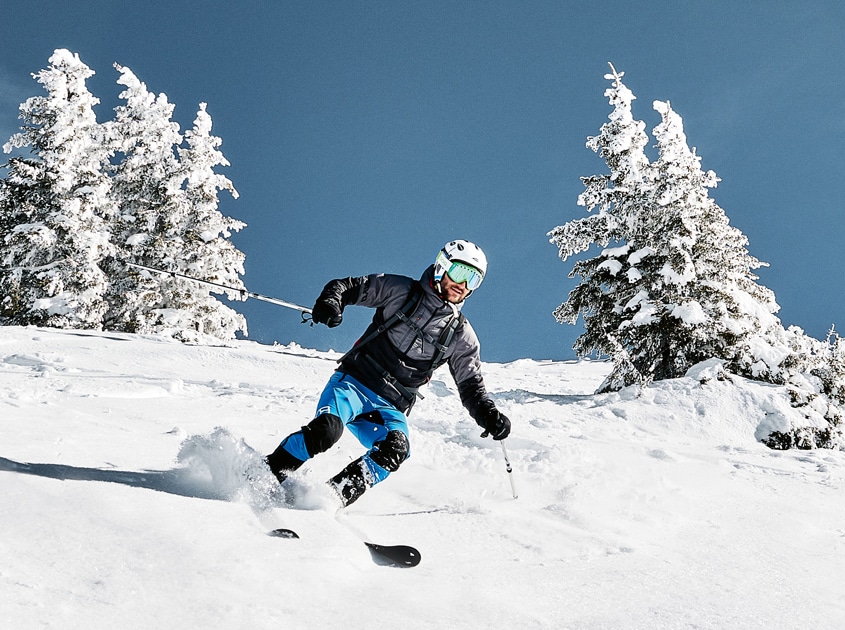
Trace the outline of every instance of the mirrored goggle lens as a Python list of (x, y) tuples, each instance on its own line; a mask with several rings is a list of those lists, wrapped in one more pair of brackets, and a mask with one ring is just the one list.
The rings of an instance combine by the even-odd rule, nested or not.
[(466, 282), (466, 285), (469, 290), (475, 290), (481, 283), (483, 279), (483, 275), (476, 269), (468, 265), (458, 262), (453, 262), (447, 272), (448, 275), (453, 282), (460, 284)]

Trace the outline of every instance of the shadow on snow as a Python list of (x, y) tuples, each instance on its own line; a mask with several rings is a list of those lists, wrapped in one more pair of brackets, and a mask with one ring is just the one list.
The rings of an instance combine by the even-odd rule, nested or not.
[(71, 466), (60, 464), (36, 463), (23, 463), (0, 457), (0, 471), (18, 473), (59, 480), (109, 482), (137, 488), (143, 488), (191, 498), (227, 501), (228, 497), (213, 488), (209, 482), (205, 482), (188, 468), (156, 471), (128, 471)]

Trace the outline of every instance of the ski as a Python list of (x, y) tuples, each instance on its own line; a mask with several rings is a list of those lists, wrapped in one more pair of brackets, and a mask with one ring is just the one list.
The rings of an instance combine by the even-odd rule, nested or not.
[(367, 542), (363, 543), (369, 548), (373, 561), (377, 564), (384, 566), (392, 566), (404, 568), (408, 568), (416, 566), (420, 563), (421, 559), (419, 551), (413, 547), (405, 545), (394, 545), (390, 546)]
[(299, 535), (294, 531), (289, 529), (283, 528), (278, 528), (268, 532), (268, 536), (275, 537), (293, 539), (298, 539)]
[[(377, 565), (407, 568), (417, 566), (421, 560), (421, 556), (419, 552), (416, 548), (405, 545), (384, 545), (363, 541), (369, 550), (373, 560)], [(274, 537), (290, 539), (297, 539), (301, 537), (294, 531), (286, 528), (279, 528), (269, 531), (268, 535)]]

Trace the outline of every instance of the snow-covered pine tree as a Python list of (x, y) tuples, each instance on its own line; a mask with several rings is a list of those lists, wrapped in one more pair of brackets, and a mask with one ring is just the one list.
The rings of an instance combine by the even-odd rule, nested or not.
[(204, 338), (231, 339), (237, 330), (247, 330), (244, 318), (211, 296), (207, 287), (175, 277), (138, 271), (126, 263), (137, 263), (243, 289), (237, 274), (243, 272), (243, 255), (227, 240), (232, 230), (242, 229), (243, 223), (223, 217), (217, 210), (217, 190), (227, 189), (237, 198), (237, 193), (229, 179), (214, 173), (214, 166), (229, 164), (219, 151), (220, 139), (210, 136), (211, 120), (202, 103), (194, 129), (186, 133), (188, 148), (179, 147), (182, 141), (177, 124), (171, 120), (174, 107), (164, 94), (153, 95), (130, 69), (114, 64), (121, 75), (117, 82), (126, 88), (120, 95), (126, 103), (117, 107), (114, 121), (106, 125), (115, 150), (123, 158), (113, 169), (113, 195), (120, 209), (113, 229), (117, 255), (109, 260), (109, 272), (112, 282), (108, 295), (110, 308), (105, 320), (108, 327), (129, 332), (165, 334), (186, 341), (197, 342)]
[(3, 146), (7, 154), (15, 148), (30, 147), (34, 158), (15, 157), (9, 160), (2, 202), (0, 228), (0, 316), (5, 325), (42, 325), (59, 327), (100, 328), (107, 305), (103, 296), (107, 281), (98, 264), (110, 251), (108, 225), (113, 209), (108, 195), (109, 181), (103, 169), (110, 156), (93, 108), (99, 102), (87, 89), (86, 80), (95, 73), (69, 50), (59, 49), (49, 59), (49, 67), (32, 76), (45, 88), (47, 95), (30, 98), (21, 107), (22, 130)]
[[(619, 149), (633, 146), (626, 140), (631, 134), (606, 133), (608, 125), (590, 147), (601, 151), (611, 170), (612, 191), (594, 186), (602, 177), (585, 179), (584, 205), (603, 208), (602, 201), (614, 195), (609, 211), (621, 229), (611, 235), (607, 231), (595, 242), (606, 247), (611, 237), (617, 242), (592, 259), (576, 263), (574, 271), (583, 279), (556, 313), (559, 320), (572, 323), (583, 313), (586, 331), (575, 344), (580, 357), (593, 352), (614, 357), (614, 369), (599, 391), (607, 391), (631, 384), (681, 376), (695, 363), (713, 357), (723, 358), (736, 372), (748, 367), (749, 336), (765, 336), (772, 328), (780, 329), (773, 292), (756, 284), (752, 270), (762, 265), (746, 250), (747, 238), (730, 224), (722, 209), (708, 196), (718, 180), (712, 171), (702, 172), (699, 157), (688, 147), (680, 118), (667, 103), (654, 103), (663, 120), (655, 129), (659, 153), (658, 161), (647, 165), (638, 150), (637, 178), (618, 179)], [(629, 98), (622, 98), (621, 74), (608, 75), (615, 85), (608, 93), (616, 107), (610, 121), (631, 120)], [(564, 226), (550, 233), (565, 259), (585, 246), (572, 238), (573, 231)]]
[(695, 363), (714, 357), (726, 360), (733, 371), (740, 371), (742, 350), (751, 334), (764, 334), (781, 323), (774, 315), (778, 308), (772, 291), (757, 284), (753, 270), (763, 265), (747, 251), (748, 240), (741, 231), (730, 225), (726, 214), (709, 196), (709, 190), (717, 185), (718, 179), (713, 171), (702, 172), (699, 156), (688, 146), (681, 118), (668, 104), (657, 101), (653, 105), (663, 119), (654, 130), (659, 156), (650, 169), (652, 184), (649, 202), (642, 207), (636, 231), (628, 242), (635, 255), (619, 257), (620, 270), (637, 294), (623, 307), (630, 325), (623, 325), (616, 333), (617, 339), (628, 349), (632, 361), (641, 373), (657, 380), (681, 376)]
[(799, 327), (789, 327), (777, 336), (770, 335), (764, 348), (768, 351), (776, 346), (770, 342), (772, 338), (789, 343), (791, 351), (775, 370), (764, 372), (765, 380), (772, 380), (785, 385), (789, 393), (792, 406), (801, 409), (804, 419), (803, 423), (784, 427), (784, 431), (773, 431), (761, 441), (772, 448), (785, 449), (837, 448), (845, 451), (845, 366), (845, 342), (831, 328), (826, 341), (820, 341), (806, 335)]
[(620, 241), (625, 239), (627, 231), (638, 211), (638, 200), (648, 194), (648, 176), (649, 162), (644, 150), (648, 140), (645, 130), (645, 123), (634, 119), (632, 113), (632, 103), (636, 97), (622, 82), (623, 73), (617, 73), (611, 65), (612, 73), (604, 76), (614, 84), (604, 92), (614, 109), (607, 122), (601, 127), (599, 136), (589, 137), (586, 146), (604, 158), (610, 170), (609, 174), (593, 175), (582, 179), (586, 189), (578, 198), (578, 204), (586, 207), (589, 213), (597, 209), (597, 213), (581, 219), (577, 219), (554, 229), (549, 234), (560, 249), (560, 255), (564, 260), (570, 256), (586, 251), (594, 244), (606, 245), (612, 241)]
[(605, 248), (596, 257), (576, 262), (569, 277), (580, 276), (582, 280), (553, 314), (560, 323), (575, 323), (580, 313), (584, 315), (585, 332), (576, 340), (575, 349), (579, 357), (594, 353), (613, 357), (616, 368), (602, 388), (615, 389), (645, 381), (644, 375), (638, 373), (628, 354), (628, 349), (614, 336), (626, 320), (624, 307), (636, 294), (631, 284), (638, 278), (629, 278), (620, 273), (621, 265), (617, 258), (631, 253), (641, 257), (645, 251), (630, 252), (630, 242), (651, 195), (650, 165), (644, 149), (648, 141), (644, 122), (634, 119), (631, 104), (636, 98), (622, 81), (623, 73), (619, 73), (611, 66), (612, 72), (604, 77), (613, 83), (604, 93), (614, 108), (597, 136), (588, 138), (587, 147), (598, 153), (608, 165), (610, 173), (581, 178), (586, 190), (578, 197), (578, 204), (595, 214), (572, 221), (549, 232), (552, 242), (557, 245), (562, 261), (586, 251), (594, 245)]
[[(656, 191), (656, 202), (672, 216), (670, 229), (681, 237), (671, 243), (672, 251), (666, 276), (670, 280), (679, 278), (688, 270), (696, 274), (693, 282), (680, 283), (682, 300), (677, 313), (683, 319), (696, 319), (699, 307), (705, 319), (696, 329), (695, 353), (728, 359), (730, 369), (737, 373), (774, 382), (773, 375), (786, 353), (785, 341), (794, 333), (784, 334), (783, 327), (776, 314), (779, 308), (772, 290), (758, 284), (754, 270), (767, 265), (749, 254), (747, 237), (738, 229), (730, 225), (727, 215), (709, 196), (708, 189), (714, 188), (719, 180), (712, 171), (702, 172), (699, 158), (688, 146), (681, 119), (669, 104), (656, 101), (653, 107), (661, 114), (662, 122), (654, 129), (661, 157), (655, 165), (659, 187)], [(769, 349), (761, 352), (763, 345)]]
[[(221, 139), (211, 134), (212, 120), (206, 109), (206, 103), (201, 103), (192, 129), (186, 132), (187, 148), (180, 148), (179, 152), (183, 173), (186, 178), (185, 199), (182, 212), (173, 218), (173, 226), (179, 238), (162, 241), (165, 269), (179, 272), (198, 279), (241, 289), (245, 289), (240, 277), (244, 272), (243, 265), (245, 256), (229, 239), (233, 231), (241, 230), (245, 224), (222, 214), (218, 208), (219, 203), (218, 192), (226, 189), (236, 199), (238, 194), (230, 180), (214, 171), (215, 167), (230, 165), (219, 149)], [(159, 276), (163, 280), (162, 289), (171, 306), (162, 313), (165, 324), (176, 338), (192, 340), (199, 335), (210, 335), (223, 340), (233, 338), (238, 330), (246, 332), (246, 318), (210, 295), (210, 290), (202, 285)], [(230, 292), (229, 299), (241, 298), (240, 293)]]
[(160, 280), (141, 273), (126, 264), (133, 263), (159, 268), (172, 263), (173, 247), (165, 247), (167, 240), (180, 240), (180, 229), (172, 219), (183, 213), (186, 200), (182, 186), (185, 176), (175, 151), (182, 141), (178, 123), (171, 121), (174, 108), (165, 94), (153, 95), (129, 68), (114, 64), (120, 75), (117, 83), (126, 87), (120, 96), (126, 102), (115, 108), (115, 119), (104, 124), (115, 152), (122, 158), (112, 169), (112, 195), (118, 208), (112, 227), (115, 256), (108, 260), (106, 269), (110, 282), (107, 298), (110, 307), (103, 321), (107, 329), (146, 334), (156, 332), (156, 327), (161, 324), (161, 311), (164, 299), (160, 289)]

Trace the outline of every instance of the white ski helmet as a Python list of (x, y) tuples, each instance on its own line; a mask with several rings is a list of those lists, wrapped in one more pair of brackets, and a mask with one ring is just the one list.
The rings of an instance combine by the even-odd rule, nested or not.
[(453, 281), (460, 283), (466, 282), (467, 288), (471, 291), (478, 289), (487, 271), (487, 260), (483, 251), (475, 244), (465, 240), (456, 240), (448, 243), (441, 249), (436, 258), (434, 266), (434, 280), (438, 285), (446, 272)]

